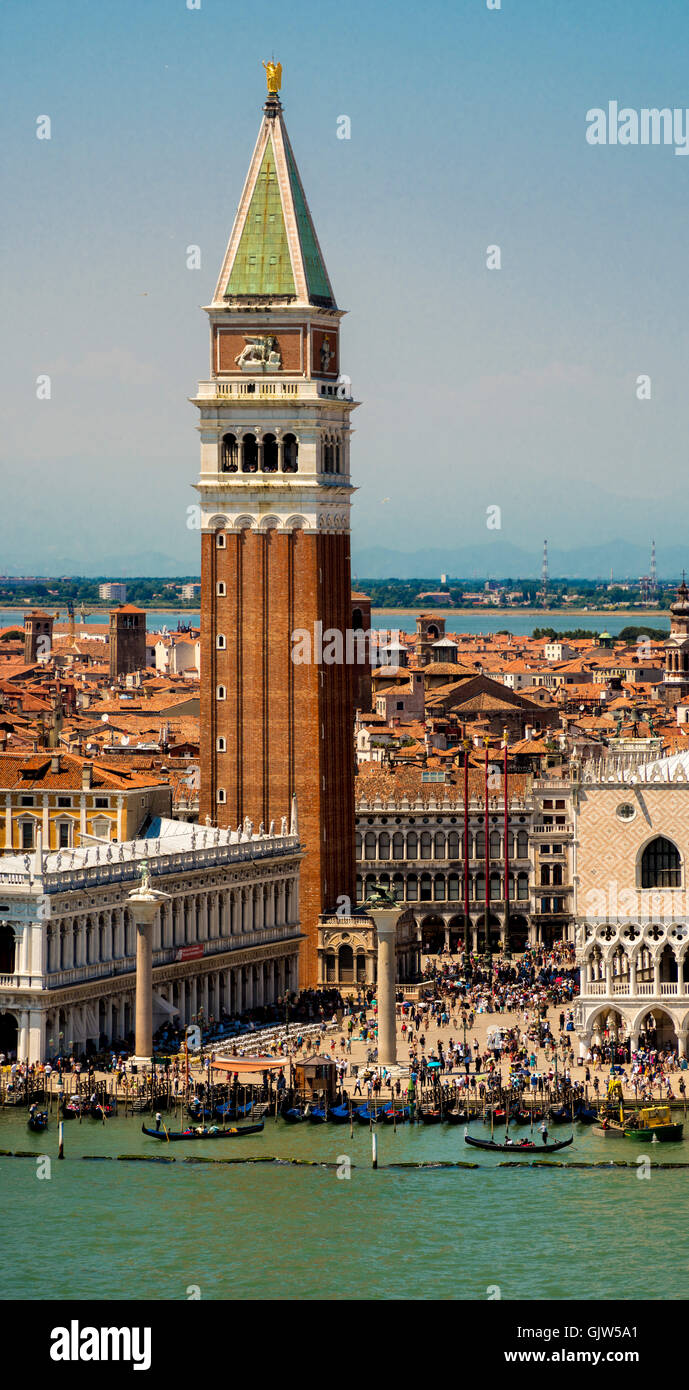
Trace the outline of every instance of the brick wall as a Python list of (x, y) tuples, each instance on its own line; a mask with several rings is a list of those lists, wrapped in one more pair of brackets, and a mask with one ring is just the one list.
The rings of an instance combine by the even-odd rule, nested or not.
[[(293, 791), (298, 799), (300, 836), (307, 852), (300, 874), (301, 925), (306, 935), (300, 966), (301, 983), (317, 982), (317, 924), (319, 913), (333, 908), (342, 894), (355, 900), (353, 720), (353, 669), (345, 665), (294, 664), (291, 659), (292, 633), (299, 628), (313, 632), (315, 622), (346, 632), (350, 624), (350, 561), (348, 536), (247, 531), (225, 534), (226, 547), (218, 550), (215, 535), (202, 536), (201, 821), (209, 814), (214, 824), (236, 827), (247, 815), (257, 827), (289, 814)], [(226, 651), (216, 650), (217, 633), (226, 635)], [(227, 752), (216, 752), (217, 736), (225, 736)], [(225, 788), (226, 804), (217, 804), (217, 788)], [(226, 597), (216, 597), (217, 582), (226, 584)], [(216, 700), (217, 685), (225, 686), (226, 699)]]

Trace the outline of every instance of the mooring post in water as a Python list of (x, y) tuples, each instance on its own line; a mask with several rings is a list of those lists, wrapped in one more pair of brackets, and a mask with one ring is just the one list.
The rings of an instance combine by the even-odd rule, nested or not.
[(376, 1170), (378, 1165), (377, 1154), (377, 1133), (372, 1129), (372, 1168)]
[(58, 1159), (64, 1159), (64, 1121), (60, 1118), (58, 1126)]

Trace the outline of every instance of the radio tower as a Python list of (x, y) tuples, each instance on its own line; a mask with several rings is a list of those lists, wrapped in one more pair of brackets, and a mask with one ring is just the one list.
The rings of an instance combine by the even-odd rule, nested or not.
[(657, 583), (656, 552), (655, 541), (653, 538), (652, 542), (650, 570), (650, 597), (653, 601), (657, 595)]
[(542, 568), (542, 582), (541, 595), (544, 607), (547, 601), (547, 593), (549, 578), (547, 539), (544, 542)]

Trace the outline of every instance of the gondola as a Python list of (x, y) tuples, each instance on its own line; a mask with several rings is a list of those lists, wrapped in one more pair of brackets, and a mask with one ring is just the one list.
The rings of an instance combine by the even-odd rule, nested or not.
[[(214, 1111), (215, 1116), (221, 1119), (231, 1120), (245, 1117), (251, 1113), (253, 1106), (253, 1102), (249, 1102), (245, 1105), (237, 1105), (232, 1102), (228, 1101), (217, 1104)], [(200, 1114), (200, 1110), (193, 1112), (194, 1116)], [(188, 1110), (188, 1114), (192, 1114), (192, 1110)], [(208, 1117), (211, 1111), (207, 1111)]]
[(63, 1099), (62, 1110), (63, 1118), (75, 1118), (89, 1113), (91, 1103), (78, 1097), (71, 1097)]
[(112, 1116), (116, 1113), (116, 1102), (114, 1099), (103, 1103), (95, 1102), (90, 1105), (90, 1112), (91, 1117), (97, 1120), (102, 1121), (104, 1117), (108, 1118)]
[(355, 1116), (358, 1122), (367, 1125), (379, 1122), (382, 1117), (382, 1113), (381, 1109), (372, 1109), (367, 1105), (358, 1107), (355, 1113)]
[(30, 1115), (27, 1122), (29, 1130), (35, 1133), (39, 1133), (45, 1131), (48, 1126), (48, 1116), (47, 1112), (37, 1111)]
[(382, 1114), (383, 1122), (390, 1125), (402, 1123), (409, 1121), (410, 1117), (410, 1106), (389, 1106), (384, 1108)]
[(290, 1108), (282, 1110), (281, 1115), (286, 1122), (291, 1124), (303, 1122), (308, 1118), (304, 1110), (297, 1107), (290, 1107)]
[(204, 1127), (192, 1128), (179, 1132), (162, 1129), (158, 1130), (147, 1128), (142, 1122), (142, 1134), (163, 1141), (190, 1141), (204, 1139), (231, 1139), (259, 1133), (264, 1129), (264, 1121), (260, 1123), (241, 1127), (226, 1128), (222, 1129), (214, 1126), (208, 1128)]
[(571, 1123), (572, 1117), (571, 1108), (563, 1105), (550, 1110), (549, 1119), (550, 1123), (555, 1124), (564, 1124)]
[(422, 1108), (419, 1113), (420, 1120), (425, 1124), (437, 1124), (441, 1123), (443, 1116), (442, 1111), (438, 1108), (433, 1107), (429, 1108)]
[(328, 1113), (328, 1120), (337, 1124), (344, 1124), (349, 1122), (350, 1116), (350, 1109), (349, 1105), (339, 1105), (331, 1108)]
[(186, 1112), (189, 1118), (194, 1119), (211, 1119), (213, 1116), (213, 1111), (211, 1107), (207, 1106), (202, 1106), (200, 1102), (190, 1102), (186, 1108)]
[(456, 1110), (450, 1109), (444, 1112), (443, 1118), (445, 1122), (454, 1125), (462, 1123), (466, 1124), (470, 1118), (466, 1111), (459, 1109)]
[(530, 1154), (553, 1153), (567, 1147), (573, 1143), (573, 1136), (566, 1140), (553, 1144), (544, 1144), (529, 1140), (521, 1140), (510, 1144), (500, 1143), (491, 1140), (477, 1139), (465, 1134), (464, 1142), (468, 1145), (482, 1149), (493, 1151), (504, 1152), (512, 1154), (525, 1152)]
[(587, 1125), (592, 1125), (596, 1123), (598, 1119), (597, 1111), (587, 1106), (581, 1105), (575, 1109), (575, 1120), (580, 1123)]
[(308, 1118), (311, 1123), (318, 1124), (327, 1123), (329, 1112), (325, 1107), (319, 1106), (312, 1106), (309, 1112)]

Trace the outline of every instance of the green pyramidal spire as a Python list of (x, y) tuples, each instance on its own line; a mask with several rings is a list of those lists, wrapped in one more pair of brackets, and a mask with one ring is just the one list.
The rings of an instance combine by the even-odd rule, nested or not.
[(265, 103), (263, 120), (214, 298), (214, 304), (277, 302), (336, 308), (336, 303), (283, 119), (279, 98), (272, 94)]
[(295, 297), (296, 293), (284, 216), (278, 183), (272, 139), (268, 138), (226, 290), (226, 296)]

